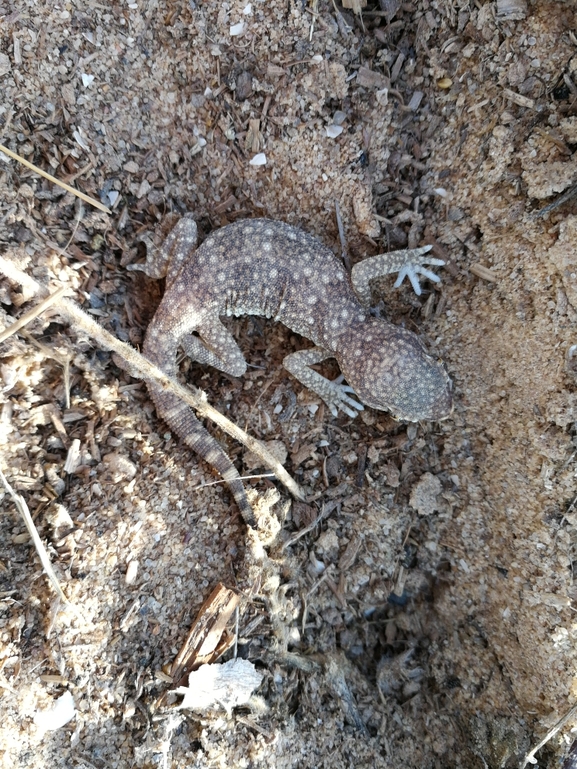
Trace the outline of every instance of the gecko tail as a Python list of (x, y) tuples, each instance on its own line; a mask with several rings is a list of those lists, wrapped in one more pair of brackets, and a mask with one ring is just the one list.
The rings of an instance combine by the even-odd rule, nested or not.
[(245, 489), (238, 472), (222, 447), (208, 432), (187, 405), (183, 403), (176, 397), (151, 384), (147, 383), (150, 394), (158, 414), (176, 434), (182, 438), (188, 447), (192, 449), (220, 474), (231, 492), (240, 510), (243, 520), (250, 527), (256, 530), (257, 524), (254, 512), (248, 500)]

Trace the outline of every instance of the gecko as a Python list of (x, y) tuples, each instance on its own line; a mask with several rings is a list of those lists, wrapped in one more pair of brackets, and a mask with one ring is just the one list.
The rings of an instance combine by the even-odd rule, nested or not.
[[(376, 255), (356, 264), (349, 275), (335, 254), (319, 240), (290, 224), (268, 219), (249, 219), (232, 223), (214, 231), (197, 248), (198, 230), (192, 214), (185, 214), (174, 227), (158, 251), (147, 250), (146, 263), (129, 265), (156, 279), (165, 278), (165, 292), (145, 335), (143, 354), (170, 377), (177, 375), (177, 352), (181, 347), (192, 360), (235, 376), (243, 376), (248, 365), (235, 339), (220, 319), (227, 316), (257, 315), (278, 321), (315, 344), (311, 348), (287, 354), (282, 365), (303, 385), (318, 394), (336, 417), (339, 410), (353, 418), (366, 406), (390, 412), (396, 419), (412, 421), (445, 419), (452, 411), (452, 383), (441, 361), (429, 354), (420, 338), (414, 333), (372, 315), (369, 310), (371, 295), (370, 280), (397, 271), (396, 288), (406, 276), (420, 295), (419, 274), (437, 283), (441, 279), (426, 266), (441, 266), (444, 261), (426, 256), (430, 246)], [(229, 488), (247, 525), (256, 528), (255, 515), (237, 470), (220, 444), (213, 438), (191, 410), (175, 396), (149, 381), (147, 385), (158, 414), (172, 431), (219, 473)], [(330, 357), (337, 359), (342, 377), (332, 382), (311, 367)]]

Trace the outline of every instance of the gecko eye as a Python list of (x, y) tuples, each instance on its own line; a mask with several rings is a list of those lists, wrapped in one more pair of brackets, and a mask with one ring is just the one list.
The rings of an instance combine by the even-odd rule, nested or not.
[[(416, 334), (377, 319), (372, 319), (349, 331), (339, 344), (337, 359), (347, 381), (364, 404), (377, 409), (390, 411), (395, 418), (410, 421), (445, 419), (452, 412), (451, 382), (442, 363), (429, 354)], [(359, 349), (361, 354), (355, 355)]]

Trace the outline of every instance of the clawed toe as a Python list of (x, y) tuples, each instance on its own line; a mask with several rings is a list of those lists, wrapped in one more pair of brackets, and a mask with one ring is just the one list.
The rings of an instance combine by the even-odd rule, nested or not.
[(393, 287), (398, 288), (406, 277), (408, 277), (415, 292), (419, 297), (422, 292), (419, 280), (419, 275), (436, 283), (441, 281), (440, 277), (424, 266), (426, 264), (436, 266), (440, 266), (444, 264), (443, 260), (431, 258), (432, 259), (423, 260), (422, 264), (411, 263), (404, 266), (399, 270), (398, 276)]
[(347, 393), (356, 394), (353, 388), (345, 384), (340, 384), (344, 378), (342, 374), (332, 382), (331, 395), (331, 400), (327, 402), (330, 410), (333, 416), (338, 416), (338, 411), (341, 411), (351, 418), (355, 418), (360, 411), (364, 410), (364, 406), (356, 400), (348, 395)]

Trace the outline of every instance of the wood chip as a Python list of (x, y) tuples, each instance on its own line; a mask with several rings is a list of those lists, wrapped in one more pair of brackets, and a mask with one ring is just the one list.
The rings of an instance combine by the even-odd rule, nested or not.
[(523, 20), (527, 15), (527, 4), (526, 0), (497, 0), (496, 4), (497, 10), (497, 15), (500, 19), (515, 20)]
[(279, 78), (286, 74), (286, 70), (280, 66), (275, 64), (269, 63), (267, 67), (267, 77)]
[(227, 624), (240, 601), (239, 596), (232, 590), (219, 583), (202, 606), (179, 653), (175, 659), (170, 670), (170, 674), (175, 686), (183, 685), (185, 679), (191, 671), (197, 669), (202, 664), (214, 662), (224, 651), (221, 647), (220, 642)]
[(516, 104), (523, 107), (534, 109), (535, 105), (535, 101), (532, 99), (515, 92), (510, 89), (505, 88), (503, 91), (504, 96), (508, 99), (512, 101)]
[(64, 471), (69, 474), (73, 473), (75, 469), (79, 466), (80, 462), (80, 439), (74, 439), (68, 451), (67, 458), (64, 467)]
[(406, 108), (412, 111), (416, 111), (419, 107), (424, 96), (424, 93), (420, 91), (415, 91), (412, 96)]
[(40, 675), (40, 680), (46, 683), (51, 683), (64, 685), (68, 683), (67, 679), (60, 675), (54, 674), (47, 674), (43, 675)]
[(354, 535), (352, 539), (349, 542), (344, 552), (340, 558), (338, 564), (338, 568), (342, 571), (348, 570), (354, 563), (362, 543), (362, 539), (358, 535)]
[(349, 9), (353, 10), (355, 14), (360, 14), (362, 8), (366, 7), (367, 4), (367, 0), (342, 0), (342, 7), (345, 9)]
[(20, 40), (14, 32), (13, 34), (13, 47), (14, 63), (18, 66), (22, 64), (21, 47)]
[(470, 266), (470, 270), (473, 274), (482, 279), (491, 282), (497, 282), (498, 278), (495, 272), (489, 268), (477, 263)]
[(210, 710), (224, 708), (230, 716), (233, 708), (248, 703), (253, 692), (261, 683), (264, 676), (257, 670), (252, 662), (238, 657), (222, 664), (204, 665), (189, 676), (188, 686), (179, 687), (176, 693), (184, 695), (184, 699), (178, 709), (189, 709), (202, 713)]
[(357, 85), (364, 87), (371, 88), (375, 87), (381, 89), (388, 87), (389, 83), (386, 77), (381, 73), (373, 71), (366, 67), (360, 67), (357, 73)]
[(8, 73), (11, 69), (11, 65), (9, 57), (6, 54), (0, 53), (0, 77)]

